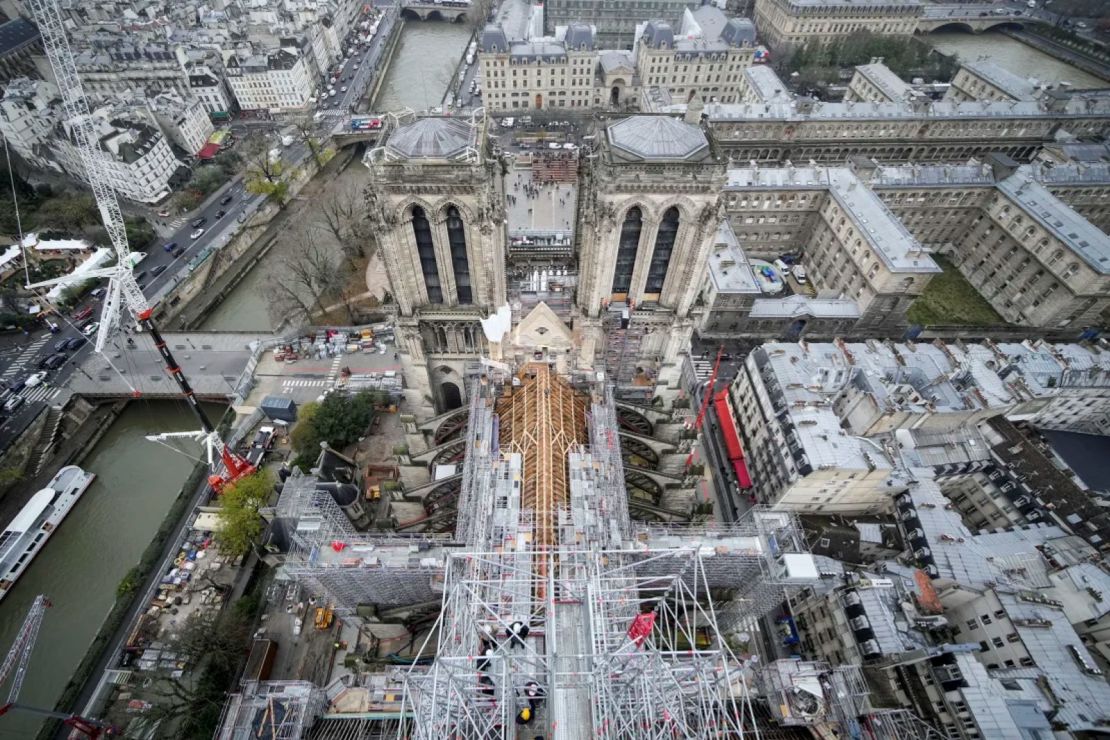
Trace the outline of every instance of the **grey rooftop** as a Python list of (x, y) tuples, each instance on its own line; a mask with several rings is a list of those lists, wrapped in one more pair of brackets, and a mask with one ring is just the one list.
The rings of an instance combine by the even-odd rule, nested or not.
[(689, 160), (708, 149), (708, 140), (700, 128), (668, 116), (632, 116), (609, 126), (607, 130), (608, 140), (613, 147), (635, 158), (649, 160)]
[(467, 148), (476, 146), (477, 128), (462, 119), (454, 118), (430, 117), (417, 119), (413, 122), (399, 127), (388, 140), (387, 147), (403, 157), (419, 159), (449, 159), (464, 152)]

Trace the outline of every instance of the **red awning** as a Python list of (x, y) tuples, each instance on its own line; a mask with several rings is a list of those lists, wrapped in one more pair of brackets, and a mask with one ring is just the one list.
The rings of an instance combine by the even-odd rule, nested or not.
[(743, 459), (743, 452), (728, 404), (727, 392), (723, 391), (715, 396), (715, 406), (719, 423), (722, 431), (730, 460)]
[(740, 489), (747, 489), (752, 487), (752, 482), (745, 463), (744, 459), (732, 460), (733, 469), (736, 475)]
[(214, 157), (220, 148), (219, 144), (213, 143), (206, 143), (202, 149), (197, 154), (198, 158), (203, 159), (210, 159)]

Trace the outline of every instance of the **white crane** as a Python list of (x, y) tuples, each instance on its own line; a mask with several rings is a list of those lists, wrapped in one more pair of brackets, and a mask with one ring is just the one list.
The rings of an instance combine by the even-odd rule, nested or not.
[(12, 683), (7, 701), (0, 708), (0, 716), (16, 710), (61, 720), (65, 726), (73, 728), (92, 740), (108, 735), (118, 734), (115, 728), (98, 720), (17, 703), (29, 663), (31, 654), (35, 646), (45, 611), (51, 604), (44, 595), (38, 595), (34, 600), (22, 625), (0, 668), (0, 686), (12, 676)]
[(29, 288), (43, 287), (95, 278), (108, 278), (109, 283), (104, 299), (103, 310), (95, 342), (96, 351), (101, 351), (111, 333), (118, 327), (124, 306), (138, 319), (149, 313), (149, 306), (133, 275), (133, 265), (124, 221), (116, 193), (109, 179), (93, 118), (83, 91), (56, 0), (28, 0), (28, 4), (35, 18), (62, 97), (65, 120), (68, 124), (116, 257), (116, 265), (85, 272), (78, 276), (71, 275), (30, 285)]
[(226, 447), (195, 397), (181, 369), (152, 321), (152, 311), (133, 274), (133, 265), (124, 221), (115, 190), (108, 176), (104, 150), (100, 148), (95, 126), (80, 80), (56, 0), (27, 0), (28, 4), (36, 20), (62, 96), (65, 119), (69, 126), (116, 257), (115, 266), (88, 271), (78, 276), (72, 275), (28, 286), (41, 287), (95, 278), (108, 278), (109, 282), (95, 344), (96, 351), (101, 352), (109, 336), (118, 327), (125, 308), (150, 333), (168, 371), (177, 383), (202, 428), (195, 432), (173, 435), (157, 435), (151, 438), (160, 441), (169, 436), (191, 436), (202, 442), (206, 447), (210, 467), (215, 468), (215, 456), (219, 456), (226, 470), (225, 475), (214, 475), (208, 480), (218, 493), (226, 484), (254, 472), (255, 467)]

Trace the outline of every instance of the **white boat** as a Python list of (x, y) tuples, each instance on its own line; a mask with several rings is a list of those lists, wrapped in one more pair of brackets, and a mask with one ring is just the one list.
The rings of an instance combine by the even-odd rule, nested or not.
[(73, 465), (61, 468), (51, 481), (48, 487), (37, 492), (17, 515), (11, 521), (0, 535), (0, 601), (4, 598), (27, 568), (95, 478), (95, 475)]

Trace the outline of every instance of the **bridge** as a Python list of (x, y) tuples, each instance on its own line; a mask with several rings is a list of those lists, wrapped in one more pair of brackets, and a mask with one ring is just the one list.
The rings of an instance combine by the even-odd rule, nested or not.
[(356, 130), (352, 128), (352, 121), (359, 118), (366, 119), (368, 114), (354, 115), (346, 113), (340, 116), (332, 116), (336, 123), (329, 136), (337, 148), (342, 148), (360, 143), (374, 144), (385, 139), (392, 126), (392, 117), (385, 115), (381, 116), (382, 127), (377, 129)]
[(975, 33), (979, 33), (995, 28), (1021, 29), (1029, 22), (1037, 19), (1038, 11), (1014, 7), (983, 4), (926, 4), (917, 25), (917, 32), (926, 33), (942, 29), (947, 30), (960, 30)]
[[(67, 386), (71, 392), (93, 400), (109, 400), (133, 397), (132, 389), (137, 390), (143, 398), (156, 399), (181, 398), (181, 392), (171, 376), (165, 371), (164, 364), (149, 335), (145, 334), (130, 334), (136, 345), (129, 348), (123, 335), (117, 336), (112, 344), (106, 345), (103, 354), (89, 352), (69, 378)], [(243, 374), (253, 363), (255, 355), (251, 344), (265, 338), (257, 334), (222, 332), (167, 332), (163, 336), (199, 399), (225, 402), (234, 395)]]
[(439, 20), (451, 22), (464, 22), (471, 6), (469, 1), (451, 0), (444, 2), (429, 2), (428, 0), (403, 2), (401, 6), (401, 17), (407, 20)]

